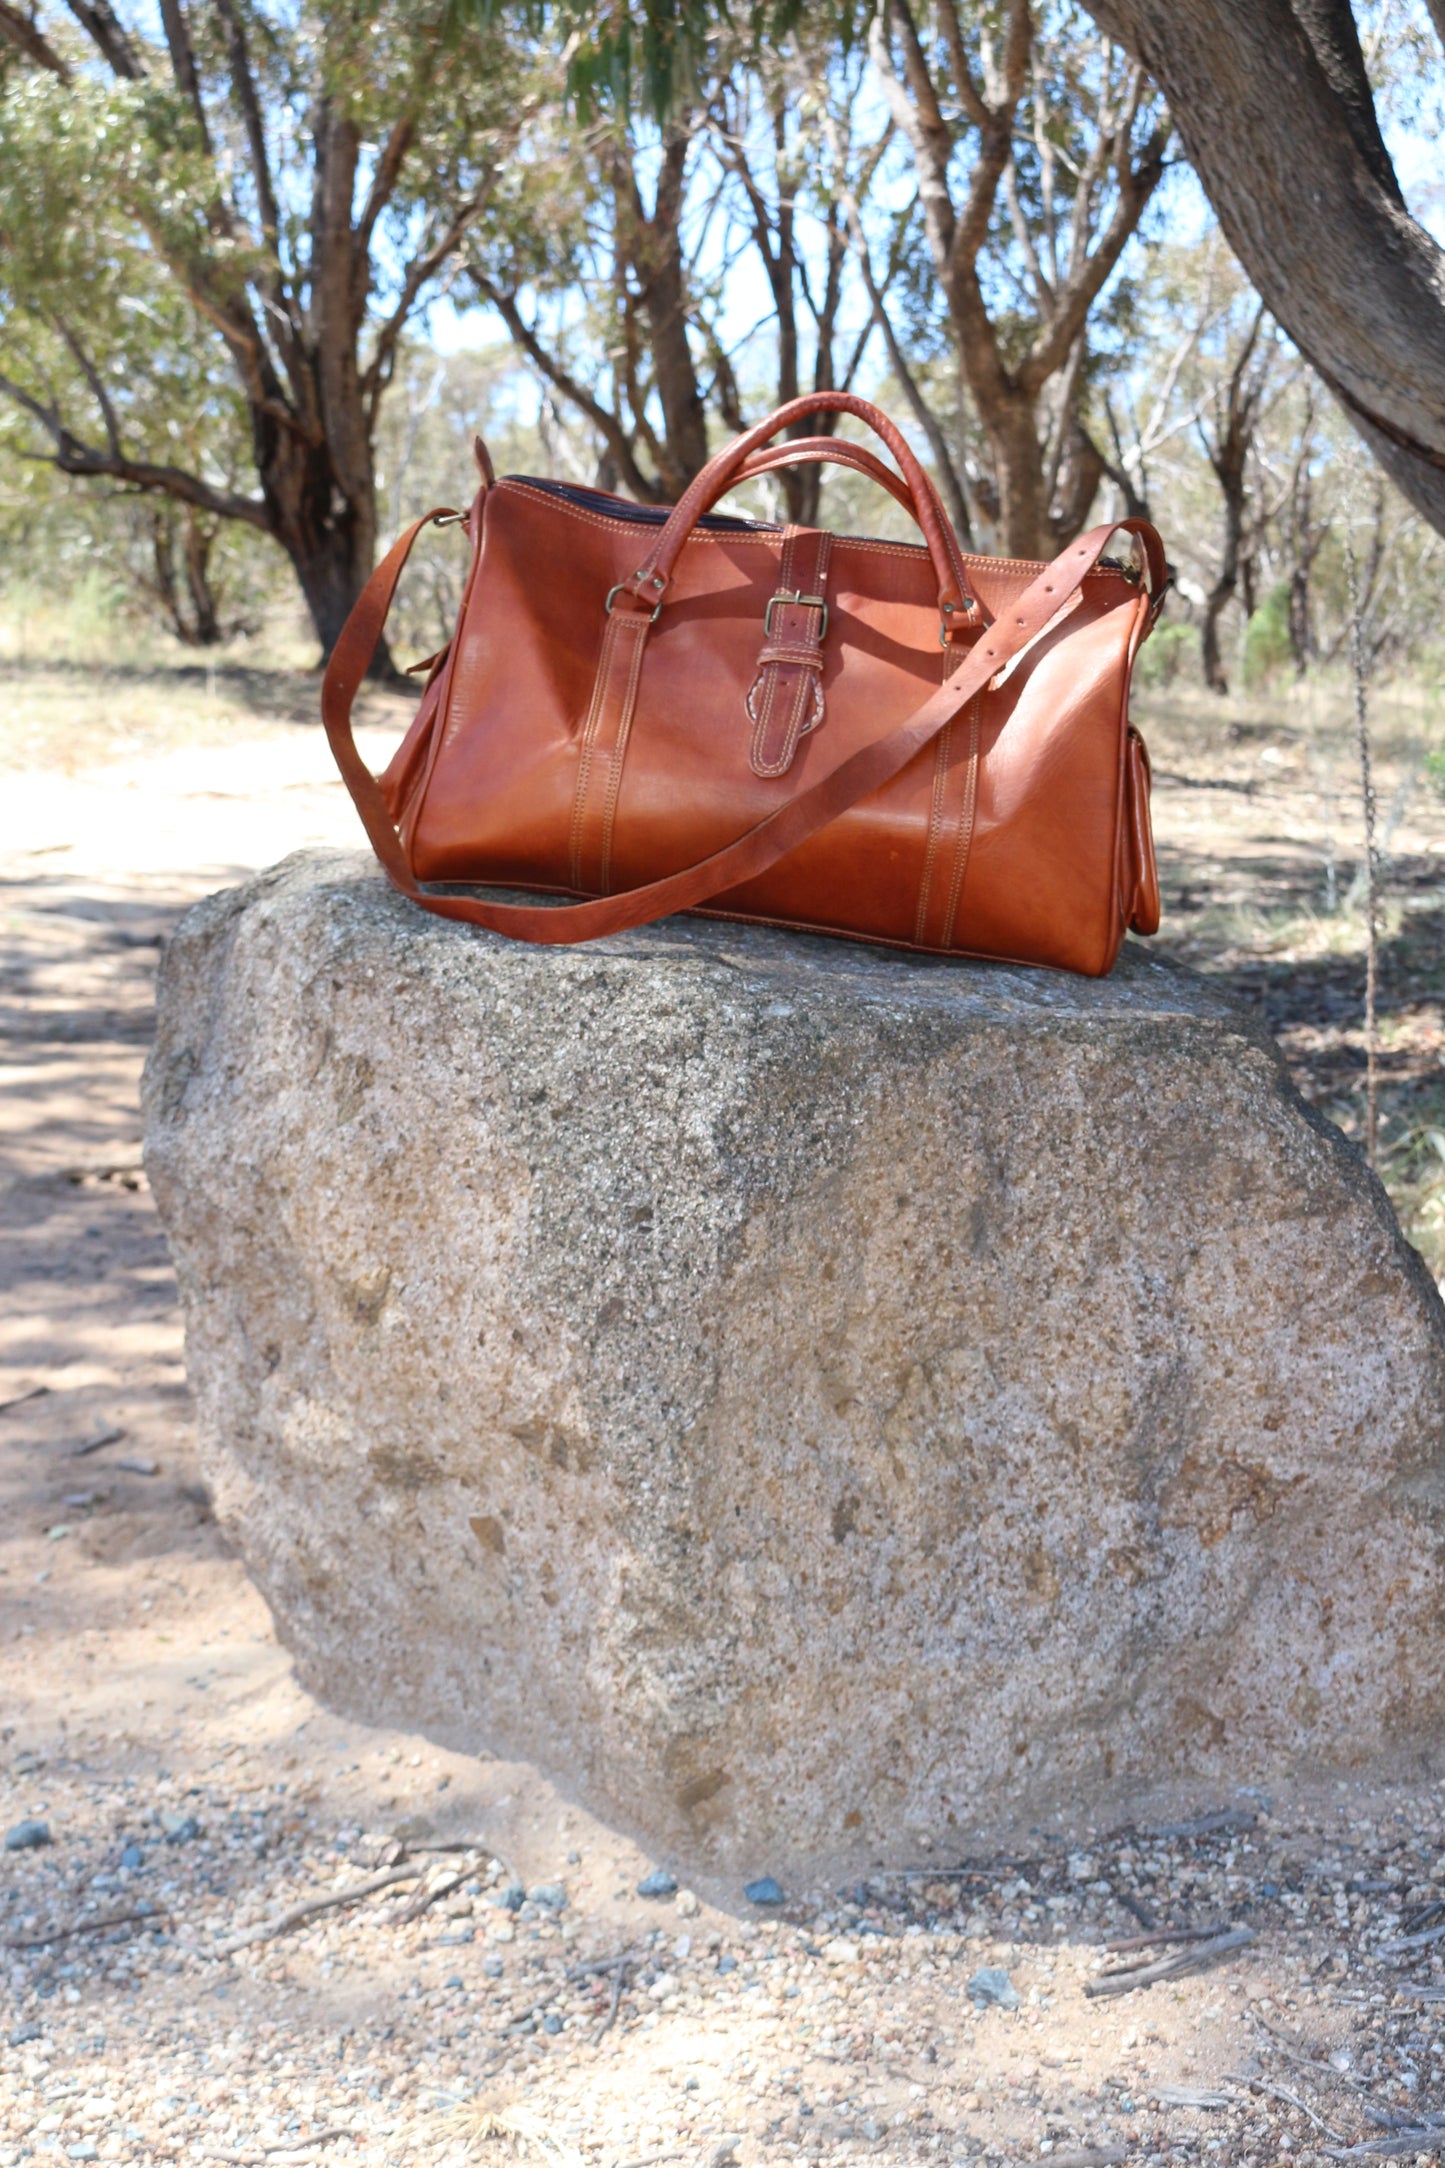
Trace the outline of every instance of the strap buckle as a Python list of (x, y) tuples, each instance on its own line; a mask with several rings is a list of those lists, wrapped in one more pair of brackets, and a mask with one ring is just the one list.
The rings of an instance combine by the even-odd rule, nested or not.
[[(608, 592), (605, 603), (605, 614), (610, 617), (613, 613), (613, 605), (615, 596), (627, 586), (626, 581), (615, 584)], [(660, 614), (662, 605), (660, 601), (652, 610), (648, 619), (648, 623), (655, 623)]]
[(771, 639), (773, 635), (773, 613), (776, 607), (789, 605), (808, 608), (816, 608), (821, 611), (821, 621), (818, 637), (820, 643), (826, 640), (829, 620), (829, 608), (824, 596), (804, 594), (798, 591), (776, 591), (769, 600), (765, 612), (765, 637)]

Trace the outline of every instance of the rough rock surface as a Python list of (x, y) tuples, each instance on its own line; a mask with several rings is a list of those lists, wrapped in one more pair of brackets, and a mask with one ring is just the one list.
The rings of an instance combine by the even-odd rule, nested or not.
[(311, 1686), (350, 1714), (408, 1723), (453, 1746), (521, 1754), (684, 1866), (752, 1869), (880, 1860), (1174, 1777), (1251, 1782), (1434, 1749), (1445, 1736), (1445, 1311), (1358, 1157), (1295, 1094), (1269, 1041), (1206, 984), (1131, 947), (1108, 982), (926, 960), (690, 919), (576, 950), (530, 950), (428, 919), (389, 892), (367, 859), (310, 853), (192, 910), (167, 950), (147, 1093), (147, 1163), (179, 1268), (205, 1457), (218, 1502)]

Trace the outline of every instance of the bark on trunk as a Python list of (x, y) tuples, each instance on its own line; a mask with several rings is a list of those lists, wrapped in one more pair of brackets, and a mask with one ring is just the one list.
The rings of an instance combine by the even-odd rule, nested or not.
[(708, 460), (706, 412), (689, 341), (687, 281), (681, 231), (690, 140), (685, 134), (674, 134), (665, 145), (652, 217), (644, 215), (631, 172), (631, 254), (648, 329), (656, 387), (663, 417), (662, 482), (674, 502)]
[(1219, 573), (1207, 599), (1201, 634), (1201, 654), (1204, 682), (1208, 690), (1221, 695), (1227, 694), (1229, 686), (1220, 651), (1220, 623), (1223, 612), (1237, 591), (1247, 505), (1243, 479), (1243, 462), (1223, 466), (1217, 459), (1214, 463), (1224, 502), (1223, 545)]
[(1397, 485), (1438, 531), (1445, 532), (1445, 252), (1407, 211), (1380, 136), (1356, 33), (1344, 0), (1172, 0), (1085, 0), (1097, 22), (1131, 49), (1165, 91), (1189, 154), (1231, 245), (1270, 310), (1325, 379)]
[[(328, 656), (373, 566), (377, 536), (375, 478), (368, 435), (365, 460), (353, 459), (345, 486), (338, 473), (331, 442), (304, 443), (292, 427), (262, 418), (257, 428), (256, 461), (275, 536), (290, 558), (324, 656)], [(369, 675), (386, 681), (398, 673), (383, 637)]]
[(1000, 538), (1005, 555), (1034, 561), (1052, 557), (1043, 446), (1035, 401), (1013, 392), (978, 404), (989, 441), (998, 485)]

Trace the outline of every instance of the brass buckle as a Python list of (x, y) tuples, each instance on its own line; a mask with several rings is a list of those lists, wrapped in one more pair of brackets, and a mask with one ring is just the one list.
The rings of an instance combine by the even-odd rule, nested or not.
[(826, 640), (829, 620), (829, 610), (825, 598), (820, 595), (809, 595), (796, 591), (777, 591), (770, 598), (765, 611), (765, 637), (769, 638), (773, 636), (772, 618), (775, 607), (790, 605), (819, 609), (822, 614), (818, 638), (820, 643)]
[[(628, 585), (625, 581), (614, 585), (608, 592), (605, 603), (605, 614), (610, 617), (613, 612), (614, 597)], [(660, 614), (662, 605), (660, 601), (650, 613), (648, 623), (655, 623)]]

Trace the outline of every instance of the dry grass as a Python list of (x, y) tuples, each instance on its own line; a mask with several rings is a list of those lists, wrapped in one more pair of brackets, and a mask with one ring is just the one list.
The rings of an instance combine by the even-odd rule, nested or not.
[[(1155, 688), (1135, 701), (1154, 758), (1164, 922), (1157, 944), (1202, 971), (1222, 977), (1260, 1013), (1278, 1040), (1302, 1093), (1360, 1144), (1365, 1131), (1363, 833), (1348, 681), (1342, 675), (1223, 701), (1186, 687)], [(1409, 683), (1373, 689), (1371, 708), (1384, 865), (1381, 973), (1380, 1172), (1407, 1233), (1437, 1280), (1445, 1279), (1445, 805), (1428, 756), (1439, 750), (1445, 723), (1431, 689)]]

